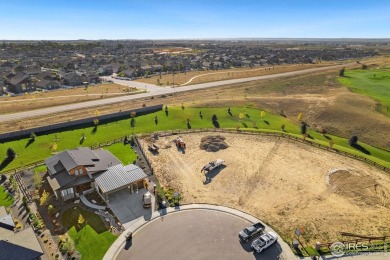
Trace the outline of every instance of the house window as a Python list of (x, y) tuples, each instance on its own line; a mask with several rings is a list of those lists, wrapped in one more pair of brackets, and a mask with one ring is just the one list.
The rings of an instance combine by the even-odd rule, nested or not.
[(69, 188), (67, 189), (61, 190), (61, 194), (63, 198), (64, 197), (67, 195), (72, 194), (74, 193), (73, 188)]
[(83, 174), (83, 170), (81, 169), (76, 169), (75, 172), (76, 177), (77, 176)]

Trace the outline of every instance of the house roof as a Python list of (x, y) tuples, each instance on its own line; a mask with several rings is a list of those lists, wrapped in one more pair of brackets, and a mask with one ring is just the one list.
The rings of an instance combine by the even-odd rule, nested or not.
[(60, 85), (59, 81), (53, 80), (41, 79), (43, 80), (41, 80), (38, 82), (36, 84), (37, 87), (55, 86), (59, 86)]
[[(2, 234), (3, 230), (3, 229), (7, 229), (13, 231), (14, 227), (15, 229), (15, 224), (11, 215), (7, 213), (4, 206), (1, 206), (0, 209), (0, 229)], [(1, 240), (1, 236), (0, 238)]]
[(69, 175), (69, 174), (64, 168), (62, 171), (58, 172), (54, 175), (49, 175), (47, 178), (49, 184), (53, 190), (54, 191), (55, 191), (65, 186), (70, 183), (74, 182), (76, 177), (73, 175)]
[(119, 189), (139, 180), (146, 178), (147, 176), (142, 169), (137, 166), (132, 164), (130, 165), (124, 166), (120, 164), (109, 168), (108, 170), (100, 175), (95, 179), (96, 183), (99, 187), (103, 193), (105, 193)]
[(72, 150), (67, 150), (51, 157), (45, 160), (45, 163), (48, 169), (49, 175), (47, 179), (50, 185), (54, 191), (66, 187), (70, 187), (91, 181), (90, 176), (77, 177), (69, 174), (69, 171), (78, 166), (85, 166), (89, 173), (93, 174), (107, 170), (110, 167), (121, 163), (116, 157), (106, 150), (92, 150), (86, 147), (82, 147)]
[(11, 78), (10, 82), (13, 86), (14, 85), (18, 84), (24, 80), (29, 78), (29, 75), (27, 74), (21, 73), (19, 74), (18, 72), (18, 74)]
[(26, 229), (13, 234), (3, 240), (0, 240), (0, 250), (1, 254), (0, 255), (1, 259), (14, 260), (30, 260), (35, 259), (43, 255), (44, 253), (34, 233), (33, 229), (30, 227)]

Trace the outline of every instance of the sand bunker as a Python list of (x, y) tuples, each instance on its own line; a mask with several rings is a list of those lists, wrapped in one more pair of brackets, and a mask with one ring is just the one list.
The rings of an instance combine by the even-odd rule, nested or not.
[(216, 152), (222, 149), (224, 149), (228, 148), (228, 144), (225, 141), (225, 137), (223, 136), (218, 135), (216, 136), (207, 136), (202, 138), (201, 140), (200, 149), (205, 150), (209, 152)]

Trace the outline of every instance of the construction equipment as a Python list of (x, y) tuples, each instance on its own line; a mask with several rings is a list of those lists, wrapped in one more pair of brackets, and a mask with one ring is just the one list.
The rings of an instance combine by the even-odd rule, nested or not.
[(153, 144), (149, 145), (148, 146), (148, 150), (153, 153), (158, 153), (159, 147), (157, 145)]
[(179, 137), (175, 140), (176, 145), (178, 149), (185, 149), (186, 147), (186, 145), (184, 141)]
[(201, 170), (201, 172), (206, 171), (207, 171), (207, 172), (219, 167), (224, 163), (224, 160), (220, 159), (217, 159), (217, 160), (210, 162), (204, 166), (203, 167)]

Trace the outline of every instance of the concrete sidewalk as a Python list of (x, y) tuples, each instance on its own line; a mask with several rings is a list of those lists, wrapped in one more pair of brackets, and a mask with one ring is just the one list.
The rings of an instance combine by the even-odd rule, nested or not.
[[(191, 204), (178, 207), (165, 209), (153, 212), (150, 221), (145, 221), (144, 217), (141, 217), (134, 221), (132, 223), (118, 238), (112, 245), (106, 253), (103, 259), (106, 260), (112, 260), (116, 258), (120, 251), (123, 249), (126, 242), (125, 235), (129, 232), (134, 233), (145, 225), (152, 221), (157, 219), (165, 215), (173, 213), (177, 213), (181, 211), (192, 210), (211, 210), (218, 211), (230, 214), (244, 219), (252, 223), (261, 222), (260, 220), (246, 213), (230, 208), (222, 206), (213, 205), (205, 204)], [(282, 239), (278, 240), (278, 241), (282, 249), (282, 251), (280, 255), (280, 259), (288, 260), (292, 259), (296, 260), (297, 258), (292, 251), (288, 245)], [(266, 231), (273, 231), (270, 227), (266, 226)]]

